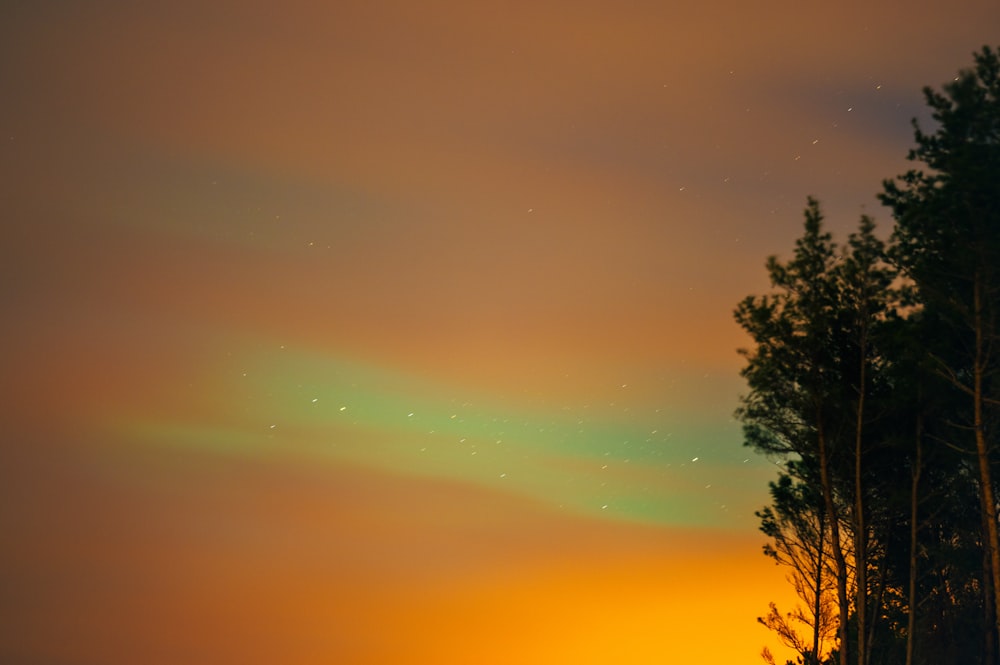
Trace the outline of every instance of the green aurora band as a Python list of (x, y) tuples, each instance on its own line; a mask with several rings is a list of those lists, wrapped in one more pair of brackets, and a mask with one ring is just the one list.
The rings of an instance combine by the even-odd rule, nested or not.
[[(757, 507), (739, 504), (739, 497), (765, 486), (774, 467), (741, 451), (739, 428), (730, 420), (702, 423), (682, 431), (670, 423), (691, 423), (691, 412), (682, 417), (666, 408), (631, 408), (623, 403), (539, 405), (483, 393), (466, 393), (430, 380), (321, 353), (294, 352), (283, 347), (273, 352), (260, 348), (229, 356), (225, 366), (214, 368), (208, 388), (196, 396), (196, 403), (176, 414), (146, 413), (116, 418), (116, 428), (130, 439), (227, 455), (290, 456), (336, 464), (337, 459), (391, 472), (435, 478), (436, 476), (527, 496), (562, 510), (607, 518), (678, 526), (731, 528), (746, 523), (747, 514)], [(241, 364), (232, 359), (236, 355), (251, 359)]]

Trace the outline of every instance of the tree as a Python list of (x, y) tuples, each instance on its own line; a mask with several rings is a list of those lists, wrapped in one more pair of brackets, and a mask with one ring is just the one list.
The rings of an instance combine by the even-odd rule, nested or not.
[(869, 484), (865, 472), (865, 461), (867, 450), (866, 429), (872, 392), (879, 389), (883, 358), (878, 346), (879, 326), (888, 314), (896, 310), (896, 299), (891, 287), (896, 275), (887, 263), (884, 243), (875, 234), (875, 222), (865, 214), (861, 219), (858, 231), (850, 235), (847, 250), (837, 272), (845, 323), (855, 353), (853, 382), (856, 395), (854, 407), (854, 444), (851, 458), (853, 503), (852, 510), (853, 554), (855, 566), (855, 615), (857, 627), (858, 665), (868, 665), (871, 653), (871, 640), (874, 634), (874, 614), (869, 612), (869, 527), (866, 514), (866, 496)]
[(750, 390), (737, 414), (744, 424), (746, 443), (762, 452), (785, 457), (798, 457), (817, 470), (818, 487), (830, 528), (830, 543), (836, 571), (841, 665), (847, 665), (849, 605), (847, 590), (848, 571), (840, 533), (841, 508), (837, 501), (830, 439), (843, 412), (841, 340), (838, 336), (840, 325), (839, 292), (835, 271), (837, 253), (831, 235), (822, 229), (823, 218), (818, 202), (810, 197), (806, 208), (804, 235), (796, 241), (794, 257), (785, 264), (773, 256), (768, 259), (767, 267), (774, 293), (760, 297), (749, 296), (740, 303), (735, 312), (736, 320), (750, 335), (756, 346), (752, 351), (741, 351), (748, 361), (742, 372)]
[[(748, 362), (743, 374), (751, 390), (738, 413), (744, 424), (747, 443), (761, 451), (789, 458), (786, 473), (772, 488), (773, 506), (760, 513), (763, 529), (775, 542), (770, 554), (778, 553), (798, 572), (790, 577), (800, 587), (803, 567), (787, 549), (788, 542), (799, 542), (809, 523), (821, 524), (828, 531), (830, 555), (834, 563), (838, 615), (839, 659), (845, 665), (853, 650), (859, 665), (869, 662), (875, 625), (868, 574), (872, 561), (869, 555), (870, 529), (866, 497), (873, 492), (879, 478), (865, 467), (871, 445), (868, 434), (872, 398), (885, 390), (878, 339), (881, 322), (895, 307), (891, 285), (895, 274), (886, 262), (884, 243), (875, 236), (875, 222), (865, 215), (842, 251), (823, 230), (819, 204), (810, 197), (805, 213), (805, 228), (791, 261), (782, 263), (772, 256), (767, 265), (775, 293), (743, 300), (735, 316), (757, 345), (752, 352), (744, 352)], [(810, 504), (802, 493), (792, 502), (791, 478), (813, 488), (822, 505)], [(847, 634), (852, 605), (848, 588), (853, 586), (855, 641), (850, 644)], [(771, 613), (771, 622), (781, 635), (779, 615)], [(818, 618), (819, 608), (812, 607), (813, 616)], [(816, 654), (803, 654), (816, 661)], [(814, 635), (813, 648), (820, 642)]]
[(1000, 444), (1000, 252), (1000, 54), (987, 47), (975, 55), (975, 65), (938, 91), (924, 90), (938, 127), (927, 134), (914, 121), (916, 145), (908, 157), (922, 166), (883, 184), (882, 201), (892, 208), (895, 226), (888, 249), (875, 237), (873, 221), (866, 216), (842, 248), (824, 231), (818, 202), (808, 199), (804, 230), (789, 261), (768, 258), (771, 292), (742, 300), (734, 316), (753, 341), (742, 374), (749, 386), (737, 414), (743, 424), (745, 444), (778, 460), (783, 469), (771, 487), (770, 504), (756, 514), (769, 541), (764, 552), (789, 570), (788, 578), (804, 603), (783, 614), (775, 605), (759, 620), (800, 653), (799, 663), (876, 663), (997, 665), (1000, 649), (1000, 559), (996, 450)]
[(934, 360), (935, 372), (949, 389), (965, 396), (968, 406), (962, 422), (954, 422), (956, 441), (970, 439), (978, 473), (978, 498), (981, 511), (984, 550), (983, 583), (987, 597), (983, 607), (993, 631), (987, 642), (989, 663), (995, 661), (1000, 626), (1000, 540), (991, 456), (997, 438), (988, 427), (998, 404), (996, 379), (1000, 361), (992, 350), (998, 338), (1000, 309), (1000, 60), (996, 51), (987, 47), (974, 55), (975, 67), (964, 71), (940, 93), (928, 87), (923, 93), (939, 128), (929, 135), (914, 121), (916, 147), (909, 153), (909, 160), (923, 163), (927, 170), (912, 169), (895, 180), (884, 181), (881, 200), (892, 209), (896, 221), (894, 261), (915, 284), (920, 302), (932, 315), (945, 323), (951, 334), (929, 342), (926, 354)]
[[(786, 614), (781, 614), (773, 602), (767, 615), (757, 620), (777, 634), (783, 643), (799, 652), (805, 665), (820, 665), (828, 650), (825, 646), (836, 634), (834, 615), (835, 583), (831, 583), (829, 564), (828, 521), (822, 494), (817, 491), (818, 483), (796, 480), (792, 475), (800, 477), (811, 475), (809, 471), (797, 468), (797, 462), (788, 462), (793, 472), (780, 474), (778, 480), (769, 484), (773, 504), (755, 513), (761, 521), (761, 531), (772, 540), (764, 548), (764, 553), (778, 564), (790, 568), (788, 578), (806, 607), (798, 606)], [(797, 626), (802, 626), (810, 632), (809, 640), (799, 635)]]

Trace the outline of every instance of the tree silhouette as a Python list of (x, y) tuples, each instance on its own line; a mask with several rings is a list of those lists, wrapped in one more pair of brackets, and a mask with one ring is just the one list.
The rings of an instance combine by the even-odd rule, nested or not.
[[(842, 432), (844, 360), (840, 352), (846, 346), (841, 334), (836, 245), (822, 227), (823, 218), (818, 202), (810, 197), (805, 213), (804, 234), (796, 241), (794, 257), (785, 264), (772, 255), (766, 264), (774, 292), (766, 296), (748, 297), (736, 308), (735, 319), (748, 332), (757, 347), (751, 351), (742, 351), (748, 362), (742, 373), (750, 389), (736, 415), (743, 421), (746, 443), (765, 453), (803, 460), (802, 468), (816, 468), (816, 477), (800, 479), (815, 482), (823, 501), (823, 508), (830, 527), (830, 549), (835, 563), (840, 642), (846, 645), (849, 614), (847, 564), (840, 531), (841, 508), (835, 487), (837, 480), (833, 462), (838, 433)], [(841, 652), (841, 665), (847, 665), (846, 652)]]
[(923, 163), (928, 170), (912, 169), (895, 181), (885, 181), (881, 200), (892, 208), (896, 223), (896, 262), (917, 287), (922, 304), (950, 326), (950, 334), (928, 342), (926, 352), (935, 362), (935, 370), (950, 389), (966, 395), (971, 407), (956, 438), (963, 441), (970, 432), (976, 459), (985, 551), (983, 583), (988, 597), (983, 609), (994, 631), (987, 644), (994, 661), (1000, 627), (1000, 550), (991, 454), (997, 440), (988, 425), (998, 404), (996, 380), (1000, 359), (992, 351), (997, 340), (1000, 309), (1000, 59), (997, 52), (987, 47), (975, 55), (975, 68), (964, 71), (940, 92), (925, 88), (925, 98), (939, 127), (934, 134), (925, 134), (914, 120), (916, 147), (909, 153), (909, 160)]
[(760, 620), (800, 654), (800, 663), (931, 665), (946, 662), (997, 665), (1000, 634), (1000, 572), (995, 451), (1000, 441), (1000, 139), (1000, 54), (987, 46), (974, 55), (974, 66), (938, 90), (924, 89), (937, 129), (928, 134), (914, 121), (916, 146), (908, 156), (922, 166), (884, 183), (880, 199), (891, 209), (895, 223), (888, 248), (876, 235), (874, 221), (866, 216), (842, 247), (825, 231), (818, 201), (808, 198), (803, 231), (789, 260), (767, 259), (771, 292), (743, 299), (734, 316), (752, 340), (742, 374), (748, 387), (736, 414), (743, 424), (745, 444), (781, 462), (783, 469), (770, 488), (771, 503), (756, 514), (769, 540), (764, 553), (790, 570), (788, 577), (803, 603), (784, 614), (773, 604)]

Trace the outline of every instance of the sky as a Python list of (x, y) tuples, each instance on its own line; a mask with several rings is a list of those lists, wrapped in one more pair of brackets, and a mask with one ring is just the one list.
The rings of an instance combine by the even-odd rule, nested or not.
[(744, 339), (731, 314), (743, 296), (766, 292), (765, 258), (792, 250), (808, 195), (816, 196), (841, 240), (867, 212), (887, 235), (892, 222), (875, 198), (882, 181), (906, 170), (914, 116), (930, 127), (920, 88), (948, 81), (1000, 32), (997, 2), (738, 2), (355, 0), (92, 2), (41, 1), (0, 6), (0, 200), (6, 221), (0, 251), (0, 389), (6, 433), (0, 450), (0, 661), (31, 663), (346, 663), (483, 664), (757, 662), (763, 645), (782, 652), (755, 617), (794, 601), (780, 571), (765, 558), (754, 512), (765, 504), (775, 464), (744, 448), (736, 421)]

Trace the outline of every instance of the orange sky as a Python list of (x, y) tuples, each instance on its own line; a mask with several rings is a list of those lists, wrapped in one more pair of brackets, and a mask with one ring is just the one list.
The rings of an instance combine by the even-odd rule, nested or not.
[(0, 660), (120, 663), (542, 663), (755, 662), (769, 634), (754, 622), (770, 600), (789, 601), (781, 573), (763, 557), (755, 517), (774, 467), (743, 448), (737, 423), (741, 335), (730, 314), (741, 297), (765, 290), (765, 256), (790, 250), (807, 194), (821, 199), (838, 234), (850, 230), (863, 210), (890, 224), (873, 197), (881, 180), (904, 170), (912, 116), (924, 116), (919, 88), (949, 80), (1000, 28), (1000, 10), (994, 1), (871, 3), (430, 2), (229, 1), (150, 3), (97, 1), (8, 3), (0, 11), (0, 197), (7, 223), (0, 249), (0, 383), (7, 433), (0, 450), (0, 601)]
[(78, 450), (58, 459), (40, 454), (46, 445), (29, 439), (34, 452), (17, 456), (18, 469), (36, 474), (13, 479), (0, 515), (23, 537), (4, 546), (7, 569), (19, 572), (7, 582), (4, 657), (20, 663), (34, 659), (81, 662), (350, 663), (605, 663), (637, 663), (696, 656), (715, 661), (752, 660), (768, 636), (752, 619), (761, 599), (780, 595), (780, 573), (759, 557), (747, 557), (757, 539), (694, 529), (668, 530), (573, 518), (534, 503), (456, 483), (412, 479), (348, 465), (325, 467), (200, 455), (194, 460), (177, 452), (112, 450), (98, 445), (104, 464), (88, 460)]

